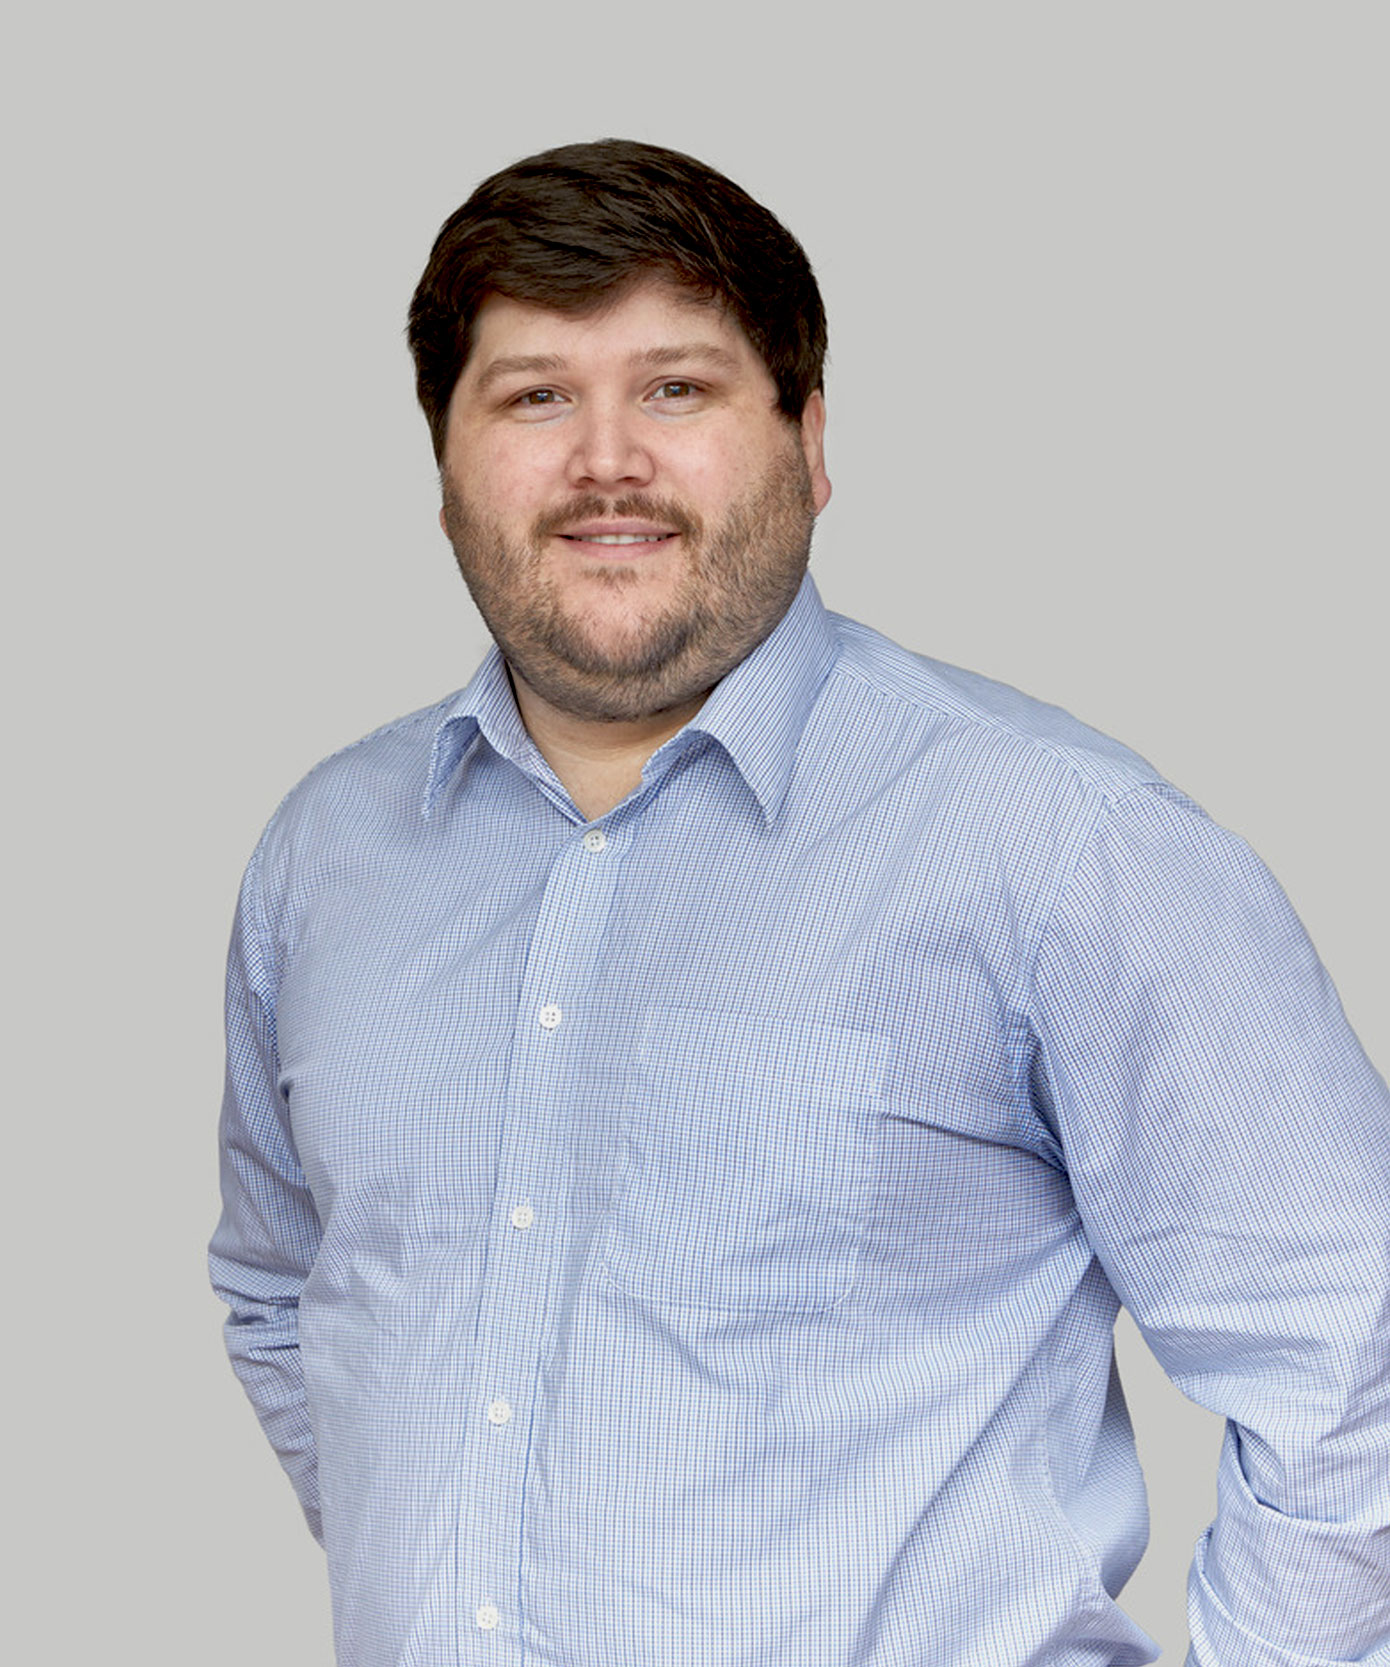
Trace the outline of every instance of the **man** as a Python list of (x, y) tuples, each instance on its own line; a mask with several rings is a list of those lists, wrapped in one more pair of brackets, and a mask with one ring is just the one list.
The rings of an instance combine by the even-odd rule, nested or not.
[(1135, 1664), (1154, 1648), (1113, 1602), (1143, 1550), (1145, 1500), (1111, 1354), (1116, 1302), (1125, 1301), (1176, 1382), (1229, 1419), (1218, 1522), (1199, 1546), (1190, 1589), (1193, 1660), (1205, 1667), (1390, 1663), (1390, 1490), (1385, 1369), (1387, 1100), (1283, 896), (1248, 852), (1129, 751), (1014, 691), (918, 658), (822, 609), (805, 569), (814, 517), (825, 504), (822, 307), (805, 254), (774, 218), (723, 177), (674, 152), (612, 140), (536, 156), (489, 179), (442, 229), (411, 309), (410, 339), (443, 482), (442, 526), (498, 647), (464, 691), (328, 759), (280, 807), (247, 871), (230, 969), (224, 1216), (212, 1248), (234, 1362), (329, 1554), (339, 1660), (357, 1667), (522, 1662), (540, 1667)]

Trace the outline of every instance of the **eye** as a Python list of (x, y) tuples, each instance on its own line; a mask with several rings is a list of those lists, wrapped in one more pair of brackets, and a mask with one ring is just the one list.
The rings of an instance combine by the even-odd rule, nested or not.
[(659, 384), (653, 391), (651, 398), (666, 401), (675, 401), (686, 400), (694, 397), (701, 391), (694, 382), (680, 379), (672, 379)]
[(527, 391), (516, 397), (514, 403), (520, 406), (532, 408), (558, 403), (559, 397), (555, 389), (541, 388)]

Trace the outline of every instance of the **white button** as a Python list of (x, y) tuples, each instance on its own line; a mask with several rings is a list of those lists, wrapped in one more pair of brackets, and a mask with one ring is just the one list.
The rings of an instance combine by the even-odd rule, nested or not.
[(583, 846), (588, 853), (598, 853), (604, 850), (607, 842), (606, 837), (602, 830), (595, 828), (586, 832), (583, 838)]
[(514, 1228), (523, 1230), (528, 1229), (535, 1223), (535, 1213), (530, 1203), (523, 1203), (515, 1206), (510, 1213), (510, 1221)]
[(482, 1630), (493, 1630), (500, 1624), (501, 1616), (496, 1606), (490, 1603), (484, 1603), (477, 1608), (475, 1615), (476, 1624)]
[(497, 1398), (490, 1402), (487, 1408), (487, 1417), (489, 1422), (495, 1426), (505, 1425), (513, 1417), (513, 1410), (511, 1406), (505, 1399)]
[(556, 1004), (547, 1004), (540, 1009), (538, 1016), (540, 1025), (549, 1030), (553, 1030), (558, 1027), (562, 1019), (562, 1011)]

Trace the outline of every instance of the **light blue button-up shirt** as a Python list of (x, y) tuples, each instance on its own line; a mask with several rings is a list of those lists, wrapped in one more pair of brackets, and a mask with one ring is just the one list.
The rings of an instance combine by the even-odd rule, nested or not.
[(283, 803), (248, 868), (231, 960), (223, 1215), (212, 1249), (234, 1363), (327, 1548), (343, 1667), (1119, 1667), (1152, 1659), (1154, 1646), (1114, 1603), (1145, 1542), (1145, 1499), (1111, 1353), (1118, 1299), (1184, 1391), (1229, 1418), (1218, 1523), (1199, 1546), (1190, 1588), (1193, 1659), (1203, 1667), (1390, 1665), (1390, 1479), (1386, 1317), (1390, 1106), (1287, 902), (1253, 856), (1126, 749), (1010, 689), (918, 658), (823, 610), (809, 579), (778, 629), (649, 761), (637, 792), (587, 825), (526, 734), (495, 652), (462, 695), (389, 726), (320, 765)]

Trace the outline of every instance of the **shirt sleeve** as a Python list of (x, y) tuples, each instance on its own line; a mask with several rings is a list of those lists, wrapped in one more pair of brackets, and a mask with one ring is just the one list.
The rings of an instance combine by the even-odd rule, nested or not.
[(1099, 822), (1046, 932), (1035, 968), (1042, 1097), (1058, 1128), (1078, 1206), (1099, 1260), (1163, 1367), (1185, 1394), (1227, 1418), (1216, 1521), (1199, 1543), (1189, 1585), (1190, 1667), (1390, 1667), (1390, 1097), (1347, 1025), (1335, 992), (1282, 892), (1250, 851), (1171, 789), (1155, 787), (1127, 794)]
[(228, 963), (226, 1018), (227, 1069), (220, 1135), (223, 1212), (209, 1250), (213, 1287), (231, 1309), (224, 1332), (230, 1359), (269, 1439), (293, 1483), (314, 1537), (322, 1539), (315, 1449), (299, 1345), (299, 1298), (321, 1240), (320, 1224), (294, 1149), (285, 1099), (279, 1088), (276, 1047), (274, 959), (260, 914), (257, 861), (254, 857), (242, 889)]

